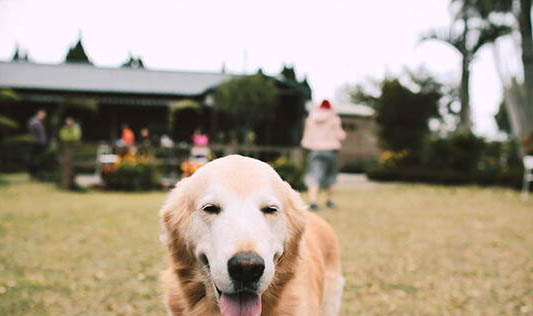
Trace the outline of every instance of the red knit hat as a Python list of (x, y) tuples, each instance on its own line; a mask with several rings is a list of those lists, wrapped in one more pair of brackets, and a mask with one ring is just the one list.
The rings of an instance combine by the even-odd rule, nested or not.
[(319, 108), (321, 109), (325, 109), (330, 110), (332, 109), (331, 103), (326, 99), (324, 99), (321, 104)]

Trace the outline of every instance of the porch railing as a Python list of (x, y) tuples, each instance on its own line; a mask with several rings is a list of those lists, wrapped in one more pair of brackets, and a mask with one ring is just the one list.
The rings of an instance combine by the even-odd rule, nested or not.
[[(214, 144), (209, 146), (213, 157), (216, 158), (233, 154), (239, 154), (251, 157), (265, 161), (272, 161), (280, 157), (303, 163), (304, 159), (304, 152), (302, 148), (295, 146), (264, 146), (233, 144)], [(98, 156), (116, 152), (120, 148), (106, 144), (84, 143), (76, 146), (74, 157), (74, 164), (76, 168), (80, 168), (86, 170), (94, 170), (98, 168)], [(152, 149), (155, 154), (154, 163), (160, 166), (176, 167), (189, 158), (191, 147), (190, 145), (179, 144), (169, 148), (167, 147), (154, 146)], [(107, 147), (106, 151), (101, 149)]]

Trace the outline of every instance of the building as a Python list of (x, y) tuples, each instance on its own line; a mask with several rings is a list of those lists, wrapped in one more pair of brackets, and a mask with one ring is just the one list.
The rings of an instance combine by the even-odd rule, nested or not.
[(366, 163), (378, 160), (380, 152), (377, 134), (377, 126), (375, 120), (375, 111), (368, 106), (356, 104), (336, 104), (335, 109), (341, 118), (343, 127), (346, 133), (346, 137), (339, 155), (339, 165), (344, 166), (351, 163)]
[[(23, 127), (30, 116), (39, 108), (43, 108), (62, 117), (69, 114), (80, 120), (84, 133), (84, 141), (114, 141), (118, 136), (121, 124), (126, 123), (136, 131), (146, 126), (156, 134), (171, 133), (177, 141), (188, 141), (194, 129), (200, 127), (217, 136), (220, 130), (227, 131), (231, 126), (213, 119), (214, 91), (225, 81), (242, 76), (223, 73), (218, 73), (150, 70), (143, 67), (133, 67), (129, 64), (143, 65), (139, 58), (136, 63), (127, 63), (119, 68), (110, 68), (96, 67), (87, 62), (74, 62), (52, 65), (32, 63), (24, 60), (9, 62), (0, 62), (0, 89), (13, 89), (20, 97), (20, 101), (0, 103), (0, 113), (19, 121)], [(280, 128), (272, 140), (273, 145), (294, 145), (298, 142), (301, 119), (305, 102), (310, 96), (310, 90), (303, 89), (296, 81), (285, 80), (281, 77), (268, 77), (275, 81), (280, 93), (278, 114), (287, 120), (279, 120)], [(177, 117), (175, 132), (168, 130), (169, 112), (172, 105), (185, 99), (199, 106), (183, 109)], [(96, 110), (88, 111), (91, 107)]]
[(23, 62), (0, 62), (0, 88), (8, 88), (14, 90), (20, 97), (20, 102), (2, 105), (0, 111), (10, 117), (23, 122), (38, 108), (45, 108), (52, 114), (60, 105), (77, 104), (98, 104), (97, 114), (82, 110), (83, 106), (71, 108), (70, 113), (81, 119), (84, 127), (84, 139), (93, 141), (115, 139), (122, 123), (126, 123), (137, 129), (147, 126), (158, 131), (165, 130), (168, 113), (170, 103), (185, 99), (191, 99), (202, 105), (208, 105), (208, 98), (213, 89), (232, 77), (228, 74), (157, 71), (148, 70), (141, 68), (101, 68), (86, 64), (68, 64), (48, 65)]
[[(70, 115), (78, 119), (82, 127), (85, 142), (113, 141), (118, 137), (121, 124), (128, 124), (135, 132), (147, 126), (155, 135), (169, 134), (177, 141), (189, 141), (194, 129), (201, 128), (210, 133), (213, 141), (222, 140), (232, 130), (239, 129), (242, 123), (216, 109), (214, 93), (223, 82), (246, 75), (227, 74), (224, 69), (219, 73), (211, 72), (158, 71), (146, 69), (141, 58), (130, 55), (127, 61), (117, 68), (95, 67), (83, 46), (80, 33), (78, 41), (67, 50), (64, 64), (40, 64), (32, 63), (27, 53), (17, 47), (11, 62), (0, 62), (0, 89), (11, 89), (20, 97), (18, 101), (0, 99), (0, 113), (18, 121), (21, 128), (13, 133), (25, 133), (25, 123), (37, 109), (46, 109), (51, 114), (48, 121), (50, 133), (54, 135), (63, 117)], [(256, 128), (257, 144), (280, 145), (296, 145), (301, 137), (302, 119), (305, 114), (305, 102), (312, 96), (307, 80), (297, 81), (293, 67), (284, 67), (278, 77), (264, 76), (274, 81), (278, 91), (278, 104), (275, 109), (276, 119), (268, 124), (277, 126), (271, 129)]]

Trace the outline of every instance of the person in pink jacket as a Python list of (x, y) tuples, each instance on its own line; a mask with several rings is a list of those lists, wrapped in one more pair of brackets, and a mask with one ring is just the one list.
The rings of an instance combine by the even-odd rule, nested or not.
[(334, 208), (333, 195), (333, 186), (336, 181), (338, 152), (346, 135), (342, 128), (340, 117), (333, 110), (331, 104), (328, 100), (323, 100), (320, 106), (311, 112), (307, 118), (305, 124), (303, 137), (301, 143), (302, 147), (309, 150), (308, 160), (306, 173), (304, 177), (304, 181), (308, 189), (310, 206), (310, 210), (318, 210), (317, 198), (320, 187), (327, 190), (327, 201), (326, 206), (330, 208)]

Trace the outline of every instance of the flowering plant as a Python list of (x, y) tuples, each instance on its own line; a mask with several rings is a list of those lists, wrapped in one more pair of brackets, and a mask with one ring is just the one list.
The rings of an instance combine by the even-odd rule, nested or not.
[(183, 177), (188, 177), (192, 175), (195, 171), (205, 164), (206, 163), (198, 161), (192, 160), (183, 161), (180, 165), (181, 172)]
[(102, 173), (102, 178), (107, 188), (114, 190), (134, 191), (149, 190), (157, 187), (159, 183), (159, 179), (155, 167), (149, 158), (143, 156), (131, 155), (126, 154), (118, 159), (114, 164), (104, 166)]
[(397, 152), (388, 150), (382, 152), (379, 158), (379, 164), (383, 166), (390, 167), (395, 167), (399, 165), (409, 156), (409, 152), (406, 150), (402, 150)]

